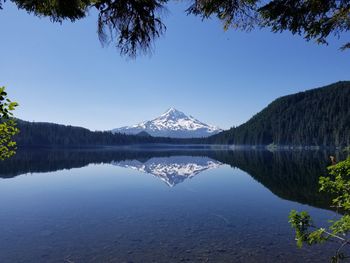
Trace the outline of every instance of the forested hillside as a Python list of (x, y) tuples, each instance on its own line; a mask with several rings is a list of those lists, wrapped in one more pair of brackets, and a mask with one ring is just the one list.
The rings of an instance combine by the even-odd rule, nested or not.
[(342, 81), (320, 88), (278, 98), (244, 124), (237, 127), (213, 136), (209, 139), (211, 143), (221, 143), (244, 145), (267, 145), (271, 144), (282, 145), (309, 146), (346, 146), (350, 145), (350, 81)]

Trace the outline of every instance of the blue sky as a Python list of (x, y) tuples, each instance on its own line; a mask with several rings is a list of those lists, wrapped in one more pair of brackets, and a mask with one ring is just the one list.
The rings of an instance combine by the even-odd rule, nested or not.
[(19, 102), (20, 106), (16, 111), (16, 117), (32, 121), (45, 121), (86, 127), (95, 130), (103, 130), (136, 123), (156, 117), (170, 107), (174, 107), (205, 122), (226, 128), (243, 123), (277, 97), (325, 85), (340, 80), (350, 80), (350, 51), (344, 52), (339, 51), (340, 45), (350, 38), (348, 33), (341, 41), (332, 39), (329, 46), (320, 46), (288, 33), (274, 34), (266, 30), (255, 30), (249, 33), (231, 30), (224, 32), (221, 23), (214, 19), (202, 22), (200, 18), (185, 15), (185, 4), (171, 4), (164, 21), (168, 27), (165, 35), (156, 41), (153, 54), (149, 56), (141, 56), (134, 60), (119, 56), (119, 51), (112, 45), (106, 48), (102, 48), (96, 33), (96, 14), (92, 13), (88, 18), (74, 23), (53, 24), (46, 19), (40, 19), (17, 9), (13, 4), (6, 2), (4, 8), (0, 13), (0, 34), (1, 38), (0, 59), (0, 85), (5, 85), (11, 98)]

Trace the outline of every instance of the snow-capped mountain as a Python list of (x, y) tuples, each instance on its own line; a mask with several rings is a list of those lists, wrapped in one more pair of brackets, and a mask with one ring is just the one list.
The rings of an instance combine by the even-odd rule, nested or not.
[(173, 108), (171, 108), (158, 117), (152, 120), (143, 122), (136, 125), (117, 128), (112, 130), (113, 133), (138, 134), (143, 131), (148, 133), (149, 135), (157, 137), (189, 138), (193, 138), (206, 137), (216, 134), (222, 131), (220, 128), (210, 125), (204, 123), (198, 120), (191, 116), (188, 116), (182, 112)]
[(162, 157), (152, 158), (144, 162), (136, 160), (129, 160), (117, 162), (112, 162), (112, 164), (121, 167), (133, 169), (146, 173), (151, 174), (165, 182), (168, 186), (172, 187), (188, 178), (191, 178), (200, 173), (204, 171), (209, 169), (218, 168), (222, 163), (207, 157), (181, 156), (172, 156), (170, 157)]

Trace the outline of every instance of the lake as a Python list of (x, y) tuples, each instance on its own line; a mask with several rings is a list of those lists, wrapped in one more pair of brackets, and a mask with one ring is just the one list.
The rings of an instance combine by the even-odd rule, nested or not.
[(329, 197), (318, 192), (318, 177), (325, 174), (331, 152), (317, 151), (291, 151), (237, 150), (233, 151), (202, 149), (147, 149), (141, 150), (115, 149), (101, 150), (86, 149), (82, 150), (20, 150), (15, 157), (0, 164), (0, 263), (24, 262), (54, 262), (203, 262), (327, 262), (335, 249), (331, 244), (311, 247), (296, 248), (293, 231), (288, 222), (288, 214), (292, 209), (309, 211), (318, 225), (326, 225), (328, 219), (335, 218), (336, 214), (329, 210)]

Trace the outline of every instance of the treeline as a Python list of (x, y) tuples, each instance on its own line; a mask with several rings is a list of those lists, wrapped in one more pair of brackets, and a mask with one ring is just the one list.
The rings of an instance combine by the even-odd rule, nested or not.
[(245, 145), (268, 145), (272, 144), (279, 145), (308, 146), (339, 146), (341, 147), (350, 145), (350, 81), (341, 81), (328, 86), (278, 98), (244, 124), (208, 138), (210, 143)]
[(29, 122), (21, 120), (17, 120), (17, 125), (21, 132), (14, 138), (18, 146), (23, 147), (77, 147), (100, 146), (111, 146), (135, 144), (150, 144), (154, 143), (163, 144), (196, 144), (204, 141), (200, 139), (179, 139), (160, 137), (156, 137), (148, 136), (143, 134), (137, 135), (114, 134), (108, 131), (93, 131), (80, 127), (61, 125), (52, 123), (34, 122)]

